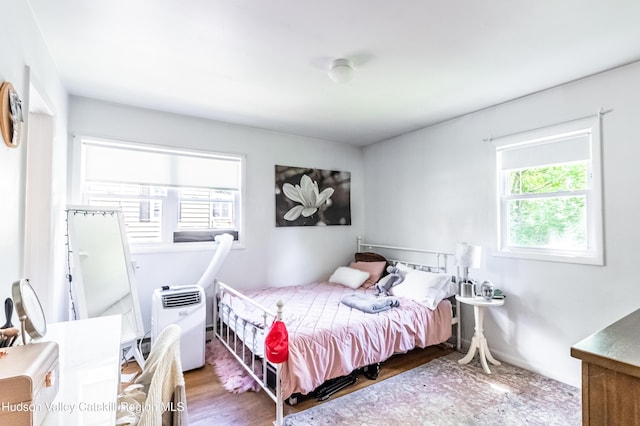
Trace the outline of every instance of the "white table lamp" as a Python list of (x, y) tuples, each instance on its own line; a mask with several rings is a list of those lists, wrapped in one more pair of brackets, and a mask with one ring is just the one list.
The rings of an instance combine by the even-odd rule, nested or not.
[(468, 277), (469, 268), (480, 268), (482, 250), (481, 246), (473, 246), (463, 242), (456, 244), (456, 250), (455, 254), (456, 262), (459, 271), (462, 270), (462, 274), (461, 277), (464, 282)]

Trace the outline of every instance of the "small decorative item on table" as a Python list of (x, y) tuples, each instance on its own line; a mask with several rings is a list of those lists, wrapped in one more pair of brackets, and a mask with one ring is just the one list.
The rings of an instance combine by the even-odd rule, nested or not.
[(493, 284), (489, 281), (485, 281), (481, 284), (480, 289), (480, 295), (486, 300), (490, 300), (493, 298), (494, 294), (494, 290), (495, 288)]
[(493, 299), (497, 299), (500, 300), (505, 299), (505, 295), (503, 291), (502, 290), (498, 288), (494, 288), (494, 290)]
[(474, 281), (468, 278), (466, 279), (462, 279), (459, 284), (459, 292), (460, 296), (465, 297), (474, 297), (475, 295), (475, 287), (476, 285)]

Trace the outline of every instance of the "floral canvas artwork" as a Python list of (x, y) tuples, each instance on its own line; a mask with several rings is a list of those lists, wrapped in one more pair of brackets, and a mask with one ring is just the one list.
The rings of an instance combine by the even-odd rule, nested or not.
[(304, 168), (275, 165), (275, 176), (276, 226), (280, 227), (289, 226), (315, 226), (338, 225), (351, 225), (350, 196), (350, 172)]

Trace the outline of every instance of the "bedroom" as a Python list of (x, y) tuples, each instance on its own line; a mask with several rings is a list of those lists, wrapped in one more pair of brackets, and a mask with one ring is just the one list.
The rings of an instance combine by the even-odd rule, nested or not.
[[(576, 386), (580, 384), (580, 363), (569, 356), (570, 345), (638, 308), (634, 268), (640, 232), (635, 225), (639, 205), (634, 184), (640, 180), (634, 159), (638, 157), (640, 132), (635, 124), (640, 104), (635, 88), (640, 85), (638, 51), (608, 67), (629, 64), (600, 74), (595, 54), (580, 51), (594, 67), (589, 77), (564, 84), (548, 84), (548, 90), (522, 88), (525, 93), (540, 92), (450, 120), (363, 147), (124, 105), (73, 95), (65, 88), (52, 57), (27, 3), (3, 1), (1, 38), (12, 42), (3, 44), (0, 65), (0, 79), (13, 82), (20, 94), (26, 91), (25, 65), (31, 66), (31, 81), (54, 110), (53, 144), (47, 146), (51, 160), (47, 168), (52, 184), (47, 198), (51, 233), (41, 238), (53, 254), (47, 274), (53, 286), (40, 289), (48, 318), (62, 321), (67, 313), (64, 255), (63, 208), (73, 197), (66, 192), (71, 184), (67, 173), (71, 135), (80, 133), (172, 145), (179, 141), (198, 149), (211, 144), (217, 152), (240, 152), (247, 156), (247, 199), (256, 207), (247, 206), (245, 248), (233, 251), (221, 278), (228, 283), (242, 283), (248, 287), (293, 284), (326, 276), (352, 256), (357, 235), (365, 235), (367, 240), (416, 247), (452, 251), (456, 241), (467, 241), (484, 246), (483, 266), (471, 274), (492, 281), (510, 296), (504, 308), (487, 317), (486, 328), (495, 357)], [(483, 138), (559, 122), (595, 112), (602, 108), (613, 110), (603, 120), (604, 266), (525, 260), (491, 255), (496, 246), (495, 148)], [(351, 171), (352, 226), (312, 228), (276, 228), (273, 224), (273, 168), (276, 164)], [(0, 197), (3, 201), (0, 282), (1, 295), (9, 295), (9, 284), (23, 274), (26, 145), (14, 150), (4, 149), (0, 159)], [(144, 318), (149, 319), (149, 298), (154, 288), (169, 283), (192, 283), (200, 276), (210, 252), (135, 253)], [(639, 46), (637, 32), (620, 39), (620, 46)], [(463, 333), (467, 340), (472, 333), (473, 323), (465, 321)], [(627, 19), (637, 21), (638, 8), (630, 8)], [(508, 86), (519, 87), (518, 79), (504, 81)], [(353, 84), (366, 71), (358, 68)], [(349, 86), (327, 86), (333, 91)]]

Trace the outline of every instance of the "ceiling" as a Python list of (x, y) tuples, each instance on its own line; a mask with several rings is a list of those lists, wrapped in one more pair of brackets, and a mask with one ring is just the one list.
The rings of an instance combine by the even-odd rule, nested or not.
[[(396, 0), (215, 0), (28, 0), (65, 86), (70, 94), (357, 145), (366, 145), (582, 77), (640, 60), (640, 0)], [(349, 58), (355, 69), (353, 80), (338, 85), (328, 78), (327, 70), (333, 58)]]

